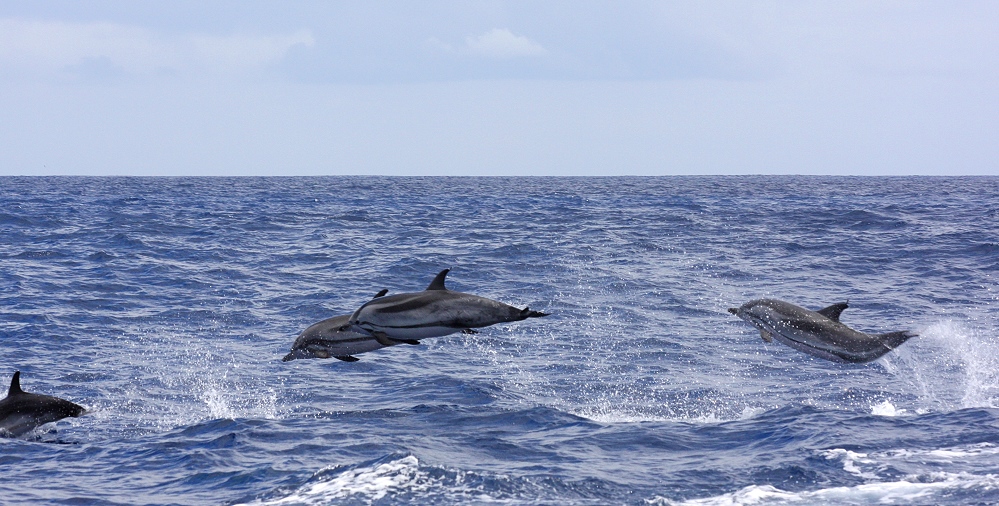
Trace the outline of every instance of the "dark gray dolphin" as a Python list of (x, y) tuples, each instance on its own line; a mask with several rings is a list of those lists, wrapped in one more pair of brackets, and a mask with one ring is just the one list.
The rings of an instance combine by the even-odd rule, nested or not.
[[(360, 333), (349, 330), (340, 330), (348, 324), (350, 315), (342, 315), (323, 320), (308, 327), (297, 337), (289, 353), (282, 360), (286, 362), (296, 359), (319, 358), (334, 358), (345, 361), (352, 362), (359, 360), (353, 355), (386, 347), (369, 333)], [(388, 290), (381, 290), (374, 298), (385, 296)]]
[(783, 301), (772, 299), (757, 299), (746, 303), (738, 308), (729, 308), (729, 312), (758, 328), (764, 341), (770, 342), (774, 339), (805, 353), (836, 362), (863, 363), (875, 360), (918, 334), (907, 331), (902, 331), (879, 334), (867, 334), (851, 329), (839, 321), (840, 314), (848, 307), (848, 303), (838, 303), (815, 312)]
[(77, 417), (85, 413), (84, 408), (71, 402), (55, 397), (38, 394), (27, 393), (22, 390), (19, 383), (20, 372), (16, 371), (13, 376), (7, 397), (0, 401), (0, 434), (10, 437), (18, 437), (41, 425), (59, 420), (66, 417)]
[(445, 278), (450, 269), (445, 269), (439, 273), (423, 292), (406, 293), (373, 299), (355, 311), (344, 328), (374, 336), (383, 344), (387, 345), (400, 343), (419, 344), (418, 339), (443, 336), (458, 332), (475, 333), (474, 328), (484, 327), (499, 323), (518, 321), (530, 318), (547, 316), (547, 314), (526, 308), (522, 309), (480, 296), (448, 290), (445, 286)]

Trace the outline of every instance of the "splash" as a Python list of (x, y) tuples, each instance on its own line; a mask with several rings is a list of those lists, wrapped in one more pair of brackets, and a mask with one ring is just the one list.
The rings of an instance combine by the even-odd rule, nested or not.
[(966, 323), (948, 320), (931, 325), (920, 333), (919, 341), (912, 348), (902, 347), (897, 351), (898, 363), (886, 362), (886, 369), (900, 379), (908, 383), (918, 398), (915, 410), (919, 413), (934, 410), (947, 411), (966, 408), (999, 408), (999, 339), (980, 329), (969, 327)]
[(200, 339), (182, 336), (179, 332), (146, 331), (124, 337), (118, 343), (122, 352), (115, 360), (114, 369), (124, 379), (102, 397), (115, 400), (96, 406), (96, 416), (107, 418), (113, 430), (135, 433), (157, 432), (217, 419), (254, 418), (274, 419), (279, 416), (279, 387), (255, 373), (261, 369), (260, 364), (246, 362), (256, 358), (251, 354), (242, 352), (241, 343), (226, 338)]

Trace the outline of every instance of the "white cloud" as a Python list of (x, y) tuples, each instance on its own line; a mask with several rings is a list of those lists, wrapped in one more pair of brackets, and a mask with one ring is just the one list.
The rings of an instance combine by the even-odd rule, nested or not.
[(226, 72), (257, 67), (278, 61), (295, 45), (313, 46), (315, 41), (309, 30), (301, 30), (287, 35), (269, 36), (252, 36), (236, 35), (224, 36), (186, 33), (176, 34), (165, 34), (138, 27), (104, 22), (81, 23), (0, 18), (0, 69), (5, 73), (43, 75), (74, 71), (97, 62), (128, 74), (139, 75), (167, 72), (189, 73), (210, 72)]
[(478, 36), (465, 38), (465, 53), (501, 59), (508, 59), (518, 57), (533, 57), (547, 55), (547, 50), (539, 44), (524, 36), (519, 36), (506, 29), (497, 28)]

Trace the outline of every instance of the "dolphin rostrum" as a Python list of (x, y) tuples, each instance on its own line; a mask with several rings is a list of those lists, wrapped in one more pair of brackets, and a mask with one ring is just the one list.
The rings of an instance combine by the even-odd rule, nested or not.
[(22, 390), (19, 383), (20, 371), (16, 371), (13, 376), (7, 397), (0, 401), (0, 435), (11, 437), (18, 437), (41, 425), (59, 420), (66, 417), (77, 417), (85, 413), (84, 408), (71, 402), (55, 397), (38, 394), (27, 393)]
[[(317, 358), (335, 358), (343, 361), (352, 362), (360, 360), (352, 355), (382, 348), (386, 346), (368, 333), (360, 333), (349, 330), (339, 330), (348, 323), (350, 315), (342, 315), (323, 320), (308, 327), (297, 337), (290, 352), (282, 360), (286, 362), (296, 359)], [(374, 298), (384, 296), (388, 290), (381, 290)]]
[(848, 307), (848, 303), (837, 303), (815, 312), (783, 301), (772, 299), (757, 299), (746, 303), (738, 308), (729, 308), (729, 312), (758, 328), (764, 341), (770, 342), (774, 339), (793, 348), (815, 356), (836, 362), (863, 363), (875, 360), (918, 334), (907, 331), (902, 331), (879, 334), (865, 334), (852, 329), (840, 322), (840, 314)]
[(448, 290), (445, 286), (445, 278), (450, 269), (445, 269), (439, 273), (423, 292), (406, 293), (373, 299), (356, 310), (342, 329), (370, 335), (386, 346), (402, 343), (419, 344), (418, 339), (443, 336), (457, 332), (476, 333), (475, 328), (484, 327), (499, 323), (518, 321), (535, 317), (544, 317), (548, 314), (526, 308), (521, 309), (484, 297)]

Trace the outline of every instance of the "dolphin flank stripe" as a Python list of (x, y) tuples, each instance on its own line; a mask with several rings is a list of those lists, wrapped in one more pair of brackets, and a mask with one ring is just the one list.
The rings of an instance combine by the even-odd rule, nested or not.
[(370, 327), (376, 327), (380, 329), (410, 329), (436, 327), (446, 327), (450, 328), (463, 329), (468, 327), (468, 325), (463, 325), (454, 320), (450, 322), (430, 322), (421, 324), (405, 325), (378, 325), (368, 322), (358, 322), (357, 325), (363, 327), (366, 325)]
[(385, 304), (378, 300), (379, 304), (373, 304), (374, 307), (378, 307), (381, 312), (386, 313), (399, 313), (423, 308), (433, 303), (433, 301), (422, 300), (418, 298), (413, 298), (405, 302), (396, 304)]
[(350, 338), (340, 339), (327, 339), (319, 338), (304, 342), (305, 345), (316, 344), (320, 344), (335, 343), (339, 344), (344, 343), (353, 343), (370, 341), (374, 338), (365, 336), (365, 337)]

